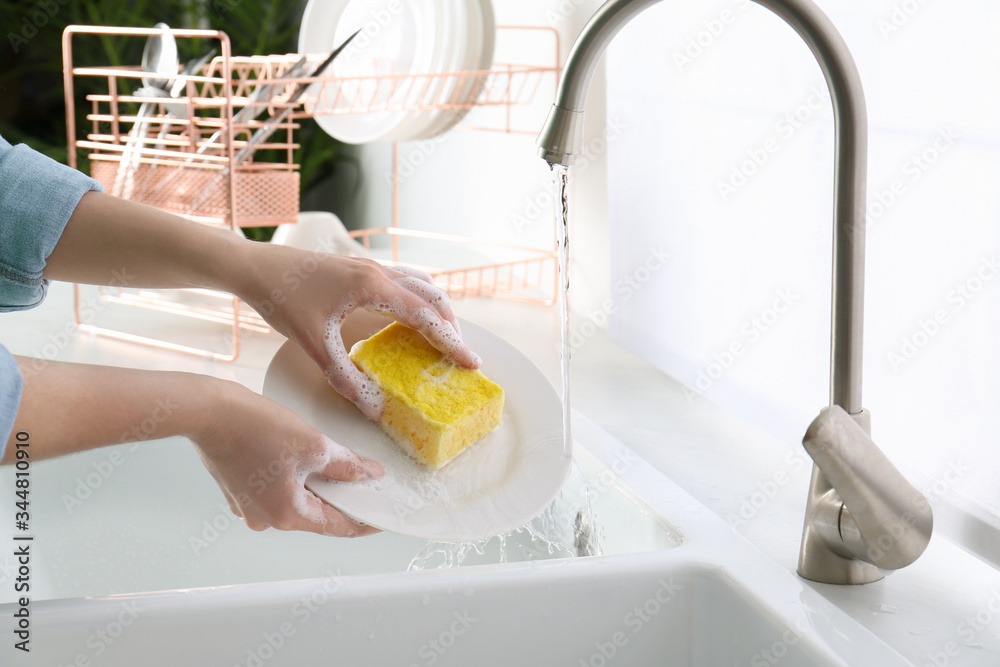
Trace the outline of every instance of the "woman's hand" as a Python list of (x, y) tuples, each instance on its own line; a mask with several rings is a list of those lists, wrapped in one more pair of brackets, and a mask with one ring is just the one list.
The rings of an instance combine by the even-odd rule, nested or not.
[(29, 359), (17, 357), (24, 380), (22, 397), (3, 463), (13, 463), (15, 450), (14, 433), (25, 431), (32, 433), (32, 460), (43, 459), (108, 445), (178, 436), (190, 438), (236, 514), (252, 529), (302, 530), (337, 536), (361, 536), (377, 530), (355, 523), (305, 488), (306, 477), (313, 472), (345, 483), (377, 478), (384, 472), (379, 464), (358, 456), (326, 438), (285, 407), (238, 384), (196, 374), (109, 367), (51, 361), (39, 365)]
[(282, 530), (298, 530), (343, 537), (353, 537), (376, 533), (377, 529), (353, 521), (305, 488), (306, 477), (314, 472), (336, 481), (359, 482), (380, 477), (384, 469), (376, 462), (359, 456), (321, 434), (284, 407), (234, 383), (219, 383), (223, 387), (214, 400), (212, 415), (202, 429), (191, 435), (205, 465), (225, 495), (233, 512), (253, 530), (263, 530), (272, 527)]
[(462, 341), (457, 321), (445, 293), (433, 285), (430, 275), (403, 267), (386, 268), (373, 261), (265, 244), (244, 246), (248, 256), (243, 263), (247, 270), (232, 291), (258, 311), (278, 331), (297, 343), (323, 370), (332, 386), (342, 395), (356, 404), (365, 415), (377, 421), (384, 405), (381, 393), (350, 360), (341, 329), (352, 312), (361, 309), (388, 316), (421, 332), (433, 346), (464, 367), (478, 368), (482, 361)]

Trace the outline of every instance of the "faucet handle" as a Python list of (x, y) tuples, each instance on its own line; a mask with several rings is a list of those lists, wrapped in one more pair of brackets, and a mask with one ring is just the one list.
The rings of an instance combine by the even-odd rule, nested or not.
[(933, 517), (928, 499), (910, 484), (872, 440), (864, 428), (840, 406), (834, 405), (823, 409), (809, 427), (802, 443), (841, 501), (836, 534), (823, 536), (829, 547), (843, 556), (857, 558), (871, 563), (884, 570), (894, 570), (911, 564), (923, 553), (932, 535)]

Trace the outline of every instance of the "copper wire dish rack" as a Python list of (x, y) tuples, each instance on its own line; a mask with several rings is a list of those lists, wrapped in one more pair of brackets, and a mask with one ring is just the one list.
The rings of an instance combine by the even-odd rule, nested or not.
[[(80, 67), (73, 64), (73, 41), (75, 36), (141, 38), (164, 33), (158, 29), (70, 25), (62, 37), (69, 165), (77, 168), (79, 157), (89, 159), (91, 174), (109, 193), (206, 224), (238, 228), (296, 223), (299, 211), (299, 165), (294, 163), (295, 130), (317, 100), (335, 114), (495, 107), (494, 124), (464, 128), (507, 133), (535, 133), (536, 127), (516, 127), (515, 110), (532, 102), (541, 87), (551, 85), (553, 91), (559, 75), (559, 34), (554, 28), (529, 26), (498, 26), (497, 39), (533, 37), (550, 42), (551, 59), (544, 64), (496, 64), (489, 70), (406, 76), (389, 74), (374, 77), (288, 76), (299, 55), (233, 57), (228, 36), (223, 31), (175, 29), (167, 31), (176, 39), (217, 41), (217, 55), (190, 74), (154, 75), (133, 66)], [(232, 295), (206, 290), (139, 290), (121, 286), (101, 289), (86, 298), (78, 284), (75, 288), (75, 320), (81, 331), (231, 362), (239, 356), (241, 335), (270, 330), (263, 318)], [(365, 247), (386, 246), (385, 261), (398, 263), (408, 244), (429, 244), (460, 259), (446, 268), (420, 261), (452, 298), (490, 296), (550, 305), (555, 302), (557, 281), (555, 237), (550, 248), (534, 248), (402, 228), (398, 196), (399, 144), (393, 144), (392, 226), (351, 232)], [(222, 350), (164, 340), (159, 336), (127, 332), (92, 321), (107, 303), (127, 305), (224, 325), (227, 331), (220, 339)], [(103, 92), (87, 95), (89, 128), (83, 133), (76, 128), (75, 82), (83, 77), (103, 81)], [(163, 88), (174, 88), (177, 97), (150, 97), (142, 93), (143, 81), (169, 79)], [(268, 140), (248, 146), (253, 133), (288, 110)], [(451, 89), (477, 92), (475, 99), (440, 98), (444, 82), (459, 80)], [(341, 94), (346, 85), (382, 91), (379, 100)], [(462, 266), (462, 261), (475, 247), (487, 248), (490, 261)], [(294, 104), (288, 99), (298, 84), (311, 84), (310, 91)], [(239, 111), (252, 105), (260, 118), (240, 118)], [(269, 100), (254, 94), (264, 86), (271, 86)], [(325, 54), (307, 55), (310, 64), (320, 62)], [(396, 93), (385, 96), (386, 86)]]

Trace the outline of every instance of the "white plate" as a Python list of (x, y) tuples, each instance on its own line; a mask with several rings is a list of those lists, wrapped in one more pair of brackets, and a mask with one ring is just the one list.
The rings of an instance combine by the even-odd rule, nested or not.
[[(467, 7), (467, 25), (464, 32), (469, 36), (467, 43), (465, 58), (452, 71), (489, 71), (492, 67), (495, 48), (496, 26), (492, 0), (461, 0)], [(488, 77), (451, 77), (451, 86), (444, 99), (453, 100), (459, 104), (471, 104), (477, 100)], [(426, 139), (440, 135), (458, 124), (471, 110), (471, 106), (463, 108), (439, 110), (427, 131), (417, 138)]]
[[(412, 106), (424, 106), (434, 104), (441, 96), (446, 79), (439, 74), (451, 71), (455, 68), (457, 59), (463, 57), (466, 44), (464, 10), (460, 4), (465, 0), (438, 0), (435, 6), (436, 20), (436, 49), (432, 63), (423, 76), (417, 76), (402, 83), (411, 89), (407, 97)], [(401, 123), (386, 137), (386, 141), (408, 141), (417, 137), (425, 132), (436, 111), (433, 108), (408, 112), (406, 120)]]
[(436, 55), (437, 19), (433, 0), (309, 0), (304, 12), (299, 34), (298, 49), (301, 54), (327, 54), (360, 27), (363, 31), (330, 67), (336, 77), (359, 79), (344, 81), (338, 88), (328, 83), (326, 98), (319, 105), (312, 90), (304, 103), (306, 108), (326, 132), (341, 141), (356, 144), (382, 140), (407, 119), (407, 112), (387, 111), (352, 113), (365, 108), (399, 106), (405, 103), (409, 88), (398, 85), (398, 79), (377, 77), (428, 72)]
[[(456, 78), (450, 74), (462, 70), (467, 59), (470, 46), (477, 41), (476, 36), (469, 33), (469, 18), (470, 8), (466, 0), (446, 0), (445, 4), (450, 7), (450, 19), (449, 27), (450, 47), (438, 67), (431, 92), (427, 101), (438, 107), (451, 102), (454, 96)], [(422, 114), (420, 126), (407, 138), (414, 140), (432, 137), (439, 133), (432, 132), (433, 127), (440, 122), (440, 117), (444, 110), (440, 108), (432, 108)]]
[(466, 542), (508, 533), (534, 518), (552, 502), (570, 472), (571, 454), (563, 450), (561, 398), (542, 372), (515, 347), (483, 327), (462, 320), (463, 339), (484, 359), (483, 372), (505, 389), (505, 408), (500, 426), (439, 471), (430, 471), (400, 452), (383, 431), (329, 386), (323, 374), (299, 347), (287, 341), (271, 361), (264, 380), (263, 394), (285, 405), (336, 442), (383, 464), (387, 472), (381, 480), (362, 483), (337, 483), (312, 474), (306, 484), (314, 493), (354, 518), (384, 530), (435, 541)]

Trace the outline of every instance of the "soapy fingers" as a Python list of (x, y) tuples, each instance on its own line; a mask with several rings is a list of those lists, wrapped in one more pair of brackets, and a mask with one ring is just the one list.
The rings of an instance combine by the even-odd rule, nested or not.
[(460, 339), (461, 335), (458, 322), (451, 307), (447, 294), (439, 288), (415, 277), (404, 277), (396, 280), (396, 282), (430, 305), (442, 318), (450, 324)]
[(378, 463), (361, 457), (321, 434), (284, 407), (240, 387), (226, 387), (215, 406), (216, 419), (207, 429), (192, 438), (206, 467), (222, 490), (233, 512), (253, 530), (277, 529), (306, 531), (329, 535), (351, 537), (370, 534), (378, 530), (356, 523), (314, 495), (306, 486), (308, 475), (319, 474), (329, 479), (350, 483), (381, 477), (384, 471)]
[(287, 247), (253, 243), (241, 246), (246, 254), (240, 262), (235, 293), (258, 311), (273, 328), (298, 344), (320, 368), (336, 391), (353, 402), (370, 418), (378, 419), (382, 412), (380, 391), (351, 363), (341, 330), (352, 313), (362, 310), (383, 314), (421, 331), (431, 344), (461, 366), (477, 368), (482, 362), (463, 342), (447, 294), (433, 285), (432, 277), (425, 272), (407, 267), (386, 267), (372, 260), (345, 257), (324, 253), (311, 253)]
[[(349, 303), (341, 314), (333, 317), (328, 321), (324, 335), (325, 348), (328, 358), (325, 374), (331, 385), (343, 396), (354, 403), (368, 417), (375, 420), (380, 418), (384, 405), (384, 398), (378, 386), (356, 367), (350, 358), (343, 337), (341, 327), (348, 314), (358, 308), (360, 304)], [(481, 359), (466, 346), (452, 324), (417, 295), (410, 294), (411, 305), (406, 306), (406, 297), (398, 297), (389, 303), (381, 300), (362, 305), (366, 310), (390, 316), (404, 324), (421, 332), (433, 346), (461, 365), (477, 369), (482, 364)]]
[(449, 299), (446, 292), (434, 285), (433, 277), (428, 273), (416, 268), (400, 265), (388, 267), (393, 271), (402, 274), (401, 278), (396, 278), (395, 282), (417, 295), (438, 311), (441, 316), (452, 324), (456, 331), (461, 335), (458, 321), (451, 308)]
[(379, 388), (350, 361), (341, 329), (348, 316), (356, 310), (361, 309), (388, 316), (421, 332), (433, 346), (458, 364), (475, 369), (481, 365), (481, 359), (465, 345), (458, 330), (458, 323), (445, 292), (431, 284), (431, 276), (421, 271), (404, 267), (381, 268), (388, 282), (349, 294), (340, 308), (327, 322), (324, 333), (324, 345), (326, 354), (325, 373), (329, 382), (339, 393), (352, 402), (368, 417), (375, 420), (380, 418), (384, 405), (384, 398)]
[[(327, 355), (324, 372), (329, 383), (342, 396), (356, 405), (361, 412), (371, 419), (379, 420), (384, 407), (384, 397), (378, 387), (361, 371), (353, 363), (344, 344), (340, 326), (331, 324), (336, 320), (332, 318), (324, 335)], [(324, 366), (322, 359), (319, 365)]]
[[(368, 307), (373, 311), (392, 316), (401, 323), (421, 332), (433, 346), (455, 362), (467, 368), (479, 368), (482, 363), (481, 359), (466, 345), (462, 339), (450, 308), (447, 304), (446, 295), (437, 288), (423, 283), (413, 278), (406, 278), (402, 280), (414, 282), (405, 284), (412, 296), (402, 298), (404, 308), (383, 308), (381, 304)], [(438, 304), (438, 297), (435, 292), (440, 292), (444, 300), (444, 311)], [(418, 288), (417, 283), (424, 286)]]
[[(425, 332), (415, 319), (414, 324), (400, 320), (412, 328), (420, 329), (428, 339), (436, 348), (454, 358), (457, 362), (467, 367), (478, 368), (482, 361), (462, 343), (459, 323), (451, 307), (447, 293), (433, 284), (433, 276), (421, 270), (404, 266), (392, 266), (391, 270), (403, 275), (393, 280), (424, 301), (442, 318), (450, 323), (457, 337), (459, 346), (456, 350), (451, 349), (454, 344), (450, 337), (446, 339), (440, 338), (437, 327)], [(437, 337), (436, 341), (431, 337)]]

